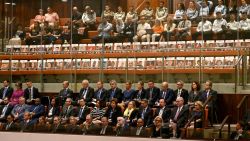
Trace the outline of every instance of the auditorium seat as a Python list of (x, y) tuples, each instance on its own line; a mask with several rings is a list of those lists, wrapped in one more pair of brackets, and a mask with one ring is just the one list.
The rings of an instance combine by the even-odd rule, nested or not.
[(91, 39), (81, 39), (80, 42), (80, 44), (91, 44), (92, 43)]
[(70, 24), (70, 18), (60, 18), (59, 21), (59, 25), (63, 26), (68, 24), (69, 22)]
[(96, 36), (98, 35), (98, 31), (88, 31), (88, 38), (91, 39)]

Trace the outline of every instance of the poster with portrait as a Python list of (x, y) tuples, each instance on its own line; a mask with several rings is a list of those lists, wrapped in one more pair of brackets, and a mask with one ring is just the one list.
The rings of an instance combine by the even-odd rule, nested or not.
[(70, 44), (63, 44), (61, 47), (61, 54), (69, 54), (71, 50), (71, 48)]
[(36, 49), (36, 53), (39, 54), (44, 53), (46, 50), (44, 45), (37, 45)]
[(225, 48), (225, 41), (223, 40), (216, 40), (216, 48), (222, 50), (226, 49)]
[(48, 70), (53, 70), (55, 67), (55, 60), (53, 59), (47, 59), (45, 65), (45, 69)]
[(117, 58), (109, 58), (107, 61), (107, 69), (117, 69)]
[(161, 52), (165, 52), (166, 48), (167, 48), (168, 42), (160, 42), (159, 41), (158, 48)]
[(185, 60), (185, 68), (194, 68), (195, 66), (195, 57), (186, 57)]
[(71, 47), (71, 52), (75, 54), (76, 53), (78, 53), (79, 49), (79, 45), (77, 44), (72, 44)]
[(199, 67), (203, 68), (204, 57), (195, 57), (195, 68), (201, 68)]
[(137, 58), (136, 60), (135, 67), (136, 69), (141, 70), (145, 69), (145, 62), (146, 58)]
[(72, 59), (64, 59), (64, 67), (63, 65), (64, 70), (68, 70), (72, 69)]
[(9, 54), (13, 52), (13, 45), (6, 45), (5, 52), (7, 54)]
[(160, 58), (156, 58), (156, 69), (163, 69), (164, 62), (164, 58), (162, 57)]
[(156, 65), (156, 58), (148, 58), (146, 59), (145, 68), (148, 69), (155, 69)]
[(114, 46), (114, 52), (122, 52), (123, 51), (122, 47), (122, 43), (115, 43)]
[(233, 49), (235, 47), (235, 43), (234, 40), (225, 40), (225, 47), (230, 48), (228, 49)]
[(38, 60), (37, 63), (37, 67), (38, 65), (37, 69), (40, 70), (45, 70), (46, 69), (46, 65), (44, 64), (46, 64), (46, 60)]
[(206, 46), (207, 50), (214, 50), (216, 46), (214, 40), (207, 40), (206, 42)]
[(195, 42), (195, 46), (194, 47), (196, 50), (204, 47), (204, 41), (200, 40), (198, 40)]
[(203, 61), (202, 59), (202, 64), (204, 68), (214, 68), (215, 62), (215, 57), (204, 57)]
[(215, 68), (223, 68), (224, 64), (224, 57), (215, 57)]
[(96, 50), (96, 45), (94, 44), (88, 44), (86, 47), (86, 53), (94, 53)]
[(45, 50), (47, 54), (53, 54), (53, 45), (49, 44), (50, 45), (45, 45)]
[(76, 69), (79, 70), (81, 69), (82, 63), (82, 59), (76, 59)]
[(21, 52), (21, 45), (14, 45), (13, 48), (13, 54), (20, 54)]
[(105, 45), (101, 43), (97, 43), (99, 44), (96, 44), (96, 47), (94, 52), (96, 53), (100, 53), (105, 52)]
[(128, 58), (128, 69), (132, 70), (135, 69), (136, 58)]
[(59, 45), (54, 45), (53, 48), (53, 54), (60, 54), (61, 52), (61, 47), (63, 46)]
[(11, 70), (14, 71), (19, 69), (19, 60), (11, 60)]
[(29, 60), (28, 65), (29, 63), (28, 68), (30, 70), (37, 70), (38, 68), (38, 61), (36, 60)]
[(176, 41), (168, 41), (170, 42), (166, 42), (168, 43), (167, 46), (168, 51), (175, 51), (176, 49)]
[(185, 68), (185, 57), (176, 57), (176, 68)]
[(195, 41), (188, 41), (187, 40), (186, 45), (187, 50), (194, 49), (195, 43)]
[(126, 69), (127, 65), (127, 59), (125, 58), (118, 58), (118, 64), (117, 68), (120, 69)]
[(21, 54), (25, 55), (28, 54), (29, 54), (29, 46), (27, 45), (21, 45)]
[(107, 58), (103, 58), (101, 61), (102, 66), (101, 66), (103, 69), (107, 69), (108, 59)]
[(30, 45), (29, 48), (29, 54), (36, 54), (36, 51), (37, 45)]
[(140, 48), (141, 46), (141, 50), (144, 52), (148, 52), (151, 51), (151, 45), (147, 42), (142, 42)]
[(19, 61), (20, 67), (19, 65), (19, 70), (28, 70), (29, 66), (29, 64), (28, 60), (21, 60)]
[(177, 41), (176, 47), (178, 51), (184, 51), (184, 50), (186, 47), (186, 42), (184, 41)]
[(244, 44), (244, 40), (240, 39), (236, 39), (238, 40), (235, 40), (235, 47), (242, 47)]
[(165, 59), (165, 63), (164, 67), (167, 69), (171, 69), (175, 68), (176, 60), (176, 58), (174, 57), (166, 57)]
[(224, 63), (224, 68), (234, 68), (234, 65), (236, 61), (235, 56), (225, 56)]
[(245, 39), (244, 46), (245, 47), (246, 47), (250, 48), (250, 39)]
[(124, 44), (123, 42), (123, 48), (122, 46), (123, 50), (128, 51), (133, 51), (134, 50), (134, 46), (130, 43), (129, 42), (125, 42)]
[(110, 53), (114, 50), (113, 49), (114, 44), (112, 43), (105, 43), (104, 47), (104, 51), (108, 53)]
[(149, 49), (150, 52), (160, 52), (159, 47), (158, 49), (159, 43), (157, 42), (150, 42)]
[(91, 69), (91, 59), (82, 59), (82, 67), (80, 68), (85, 69)]
[(91, 59), (91, 68), (94, 69), (100, 69), (100, 60), (98, 59)]
[(79, 44), (79, 52), (82, 53), (86, 51), (86, 48), (87, 44)]
[(55, 69), (60, 70), (62, 70), (64, 66), (64, 62), (63, 59), (55, 59)]
[(10, 70), (10, 61), (8, 60), (2, 60), (1, 63), (1, 70)]

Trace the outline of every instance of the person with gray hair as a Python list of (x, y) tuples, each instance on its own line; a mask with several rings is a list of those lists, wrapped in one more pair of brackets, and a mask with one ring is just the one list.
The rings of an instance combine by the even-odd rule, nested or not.
[(69, 87), (69, 81), (63, 81), (62, 85), (63, 87), (64, 88), (60, 90), (58, 97), (60, 97), (62, 102), (63, 103), (66, 99), (67, 98), (73, 98), (73, 92)]
[(62, 109), (62, 111), (60, 115), (60, 116), (62, 119), (62, 124), (63, 124), (67, 123), (70, 116), (74, 116), (74, 112), (72, 103), (72, 99), (71, 98), (67, 98), (64, 105)]
[(117, 102), (120, 103), (122, 102), (123, 98), (122, 90), (121, 89), (117, 87), (117, 82), (115, 80), (111, 80), (110, 83), (110, 87), (111, 87), (108, 91), (108, 97), (109, 101), (108, 99), (109, 103), (112, 99), (117, 99)]
[(80, 92), (77, 98), (77, 101), (81, 100), (79, 99), (84, 99), (86, 102), (88, 106), (92, 101), (92, 99), (94, 95), (94, 90), (93, 88), (89, 86), (89, 81), (85, 79), (85, 80), (82, 81), (82, 89), (81, 87)]
[(129, 129), (128, 125), (124, 124), (126, 123), (124, 118), (122, 117), (117, 117), (117, 124), (115, 129), (116, 133), (116, 136), (125, 136), (129, 135)]

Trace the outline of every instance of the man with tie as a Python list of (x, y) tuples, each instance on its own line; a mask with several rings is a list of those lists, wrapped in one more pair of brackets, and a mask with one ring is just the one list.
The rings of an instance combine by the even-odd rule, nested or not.
[(155, 117), (158, 116), (162, 118), (164, 123), (168, 123), (171, 115), (171, 109), (167, 107), (166, 108), (166, 103), (164, 99), (160, 99), (159, 102), (159, 106), (156, 110), (155, 113)]
[(100, 133), (99, 131), (100, 135), (110, 135), (108, 136), (113, 135), (114, 135), (114, 132), (112, 127), (107, 124), (109, 124), (108, 119), (107, 117), (102, 117), (101, 120), (101, 128), (99, 129)]
[(72, 99), (71, 98), (67, 98), (64, 105), (61, 113), (60, 116), (62, 120), (62, 124), (67, 123), (70, 116), (74, 116), (74, 114), (75, 114), (73, 110), (73, 106), (71, 105), (72, 103)]
[(189, 20), (188, 19), (187, 15), (184, 13), (182, 17), (182, 21), (180, 21), (178, 25), (177, 30), (176, 36), (178, 41), (182, 40), (186, 40), (188, 39), (186, 38), (191, 36), (191, 21)]
[(76, 117), (72, 116), (70, 116), (69, 119), (69, 123), (66, 127), (66, 133), (71, 134), (81, 134), (82, 133), (81, 129), (79, 125), (77, 125), (77, 121)]
[(34, 102), (36, 98), (40, 98), (38, 89), (36, 88), (32, 85), (32, 81), (29, 80), (27, 81), (26, 82), (27, 87), (24, 91), (24, 96), (26, 100), (26, 103), (29, 104), (34, 104)]
[(130, 134), (129, 129), (129, 128), (127, 124), (125, 124), (125, 119), (122, 117), (117, 117), (117, 124), (115, 128), (116, 134), (116, 136), (129, 136), (129, 132)]
[(55, 116), (53, 120), (53, 124), (51, 126), (51, 132), (54, 133), (63, 133), (65, 131), (65, 127), (61, 124), (61, 118), (57, 116)]
[(144, 120), (144, 127), (146, 127), (150, 126), (153, 122), (153, 111), (148, 105), (148, 100), (144, 99), (141, 101), (141, 107), (139, 109), (138, 119), (141, 118)]
[(123, 99), (122, 89), (121, 91), (121, 89), (117, 87), (117, 82), (115, 80), (111, 80), (110, 83), (110, 87), (111, 87), (108, 91), (108, 97), (109, 103), (112, 99), (116, 98), (118, 103), (121, 103)]
[(149, 104), (152, 108), (155, 104), (155, 103), (159, 98), (160, 93), (160, 89), (157, 87), (155, 87), (154, 82), (150, 80), (149, 82), (148, 80), (148, 88), (146, 90), (147, 93), (146, 96), (147, 94), (146, 99), (150, 100), (149, 101)]
[(162, 90), (160, 92), (160, 97), (158, 98), (163, 99), (164, 99), (167, 105), (167, 106), (171, 106), (174, 100), (174, 94), (173, 90), (168, 87), (168, 82), (163, 82), (162, 85)]
[[(183, 88), (184, 84), (185, 83), (181, 80), (179, 80), (178, 82), (177, 80), (176, 86), (177, 84), (177, 88), (174, 92), (174, 100), (175, 100), (179, 97), (182, 97), (184, 100), (184, 105), (187, 104), (189, 96), (188, 91), (187, 90)], [(176, 102), (174, 101), (175, 102), (173, 102), (175, 106)]]
[(78, 116), (77, 117), (78, 122), (76, 123), (81, 124), (84, 122), (85, 122), (86, 118), (86, 117), (90, 112), (90, 110), (88, 106), (86, 106), (86, 103), (84, 99), (80, 99), (79, 102)]
[(86, 117), (86, 121), (82, 124), (82, 128), (83, 134), (93, 135), (97, 135), (98, 133), (98, 126), (93, 123), (93, 119), (89, 113)]
[(209, 101), (205, 107), (208, 108), (208, 118), (212, 127), (214, 120), (216, 117), (217, 101), (217, 91), (213, 90), (212, 87), (212, 81), (209, 80), (208, 79), (204, 85), (204, 91), (202, 91), (202, 96), (201, 94), (200, 101), (202, 101), (204, 104), (206, 100), (211, 96), (210, 100)]
[(91, 104), (93, 96), (94, 96), (94, 90), (93, 88), (89, 86), (89, 81), (85, 79), (85, 80), (82, 81), (82, 87), (78, 96), (77, 99), (78, 100), (83, 99), (81, 98), (85, 99), (86, 103), (86, 105), (87, 105)]
[(13, 108), (13, 107), (9, 102), (9, 100), (6, 96), (3, 101), (3, 105), (0, 111), (0, 122), (5, 122), (8, 115), (10, 115), (11, 111)]
[(41, 102), (40, 98), (36, 98), (35, 100), (35, 104), (33, 106), (32, 104), (29, 110), (31, 117), (32, 122), (35, 123), (37, 122), (39, 117), (43, 115), (45, 111), (45, 107), (41, 104)]
[(29, 112), (25, 112), (24, 115), (23, 122), (22, 120), (20, 124), (21, 130), (21, 132), (31, 132), (33, 130), (34, 126), (34, 124), (31, 120), (31, 116)]
[(8, 115), (7, 118), (7, 122), (3, 124), (3, 131), (20, 131), (20, 129), (18, 125), (14, 122), (14, 117), (12, 115)]
[(180, 129), (184, 127), (186, 124), (188, 120), (189, 110), (188, 106), (186, 105), (184, 105), (184, 99), (182, 97), (178, 97), (176, 100), (176, 106), (178, 107), (174, 107), (173, 111), (170, 118), (170, 126), (172, 127), (173, 131), (173, 137), (175, 138), (179, 138), (181, 133), (181, 130)]
[(108, 101), (107, 96), (107, 91), (103, 86), (103, 81), (98, 81), (96, 85), (97, 86), (97, 90), (95, 91), (94, 98), (96, 101), (104, 101), (106, 103)]
[(19, 99), (19, 103), (16, 105), (14, 107), (11, 112), (11, 115), (14, 116), (14, 120), (19, 120), (20, 122), (23, 118), (24, 112), (28, 111), (29, 110), (29, 106), (25, 104), (25, 99), (24, 97), (20, 97)]
[(131, 136), (143, 137), (147, 137), (146, 129), (144, 126), (143, 128), (144, 122), (142, 118), (139, 118), (137, 121), (137, 126), (135, 128), (131, 128), (130, 133)]
[(2, 103), (4, 98), (7, 97), (9, 98), (7, 99), (10, 99), (12, 95), (13, 91), (13, 88), (9, 86), (10, 84), (11, 83), (7, 80), (4, 80), (3, 82), (3, 86), (0, 90), (0, 105)]
[(63, 88), (64, 89), (60, 90), (58, 97), (62, 98), (61, 99), (61, 104), (65, 102), (64, 101), (67, 99), (65, 98), (72, 98), (73, 100), (73, 92), (69, 87), (69, 81), (64, 81), (63, 84)]

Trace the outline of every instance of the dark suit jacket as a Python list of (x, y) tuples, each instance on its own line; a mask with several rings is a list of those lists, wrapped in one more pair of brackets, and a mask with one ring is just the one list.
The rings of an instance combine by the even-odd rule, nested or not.
[(178, 116), (176, 121), (175, 122), (174, 118), (178, 109), (178, 107), (174, 107), (173, 112), (172, 110), (171, 118), (173, 121), (173, 122), (177, 123), (177, 128), (183, 128), (186, 124), (188, 120), (189, 113), (189, 109), (188, 106), (186, 106), (184, 105), (181, 110)]
[(23, 121), (20, 123), (20, 127), (22, 132), (32, 132), (34, 127), (34, 123), (30, 120), (27, 124), (25, 121)]
[[(152, 106), (153, 106), (158, 99), (159, 99), (160, 93), (160, 89), (156, 87), (154, 87), (152, 93), (152, 98), (149, 102), (149, 105)], [(149, 88), (147, 89), (146, 90), (146, 99), (148, 99), (149, 101), (150, 97), (150, 88)]]
[[(212, 100), (211, 98), (209, 103), (208, 101), (208, 106), (211, 107), (216, 108), (217, 103), (216, 105), (217, 102), (217, 91), (211, 89), (209, 92), (209, 96), (212, 96)], [(202, 91), (202, 96), (201, 94), (200, 100), (204, 103), (207, 99), (207, 93), (204, 89), (204, 91)]]
[[(106, 129), (105, 134), (102, 136), (108, 136), (115, 135), (115, 134), (112, 127), (108, 125)], [(98, 134), (100, 134), (102, 130), (102, 127), (99, 127), (98, 132)]]
[(57, 106), (53, 107), (52, 114), (52, 116), (50, 116), (48, 115), (51, 108), (52, 108), (50, 105), (46, 114), (49, 118), (50, 117), (59, 116), (60, 114), (60, 108)]
[[(40, 98), (40, 97), (39, 93), (38, 88), (32, 87), (31, 91), (33, 91), (33, 99)], [(27, 87), (24, 91), (24, 96), (27, 101), (30, 97), (30, 93), (28, 88)]]
[(34, 112), (36, 114), (32, 116), (32, 119), (36, 119), (35, 118), (37, 119), (44, 114), (45, 110), (44, 106), (40, 104), (41, 105), (32, 105), (29, 111), (32, 112)]
[(73, 116), (75, 115), (74, 110), (72, 105), (71, 104), (69, 110), (68, 107), (64, 106), (60, 115), (62, 117), (70, 118), (68, 117)]
[[(107, 117), (109, 117), (107, 118), (112, 120), (112, 122), (110, 123), (113, 127), (114, 126), (117, 124), (117, 117), (123, 116), (123, 114), (120, 107), (118, 106), (113, 110), (111, 106), (110, 106), (106, 112), (104, 116)], [(113, 112), (111, 116), (111, 114), (112, 110)]]
[[(91, 102), (94, 95), (94, 89), (90, 87), (89, 86), (86, 94), (86, 100), (85, 98), (86, 102), (87, 103)], [(80, 91), (79, 96), (78, 94), (77, 100), (81, 100), (79, 99), (83, 98), (83, 94), (84, 90), (83, 87)]]
[[(8, 87), (8, 88), (6, 92), (5, 97), (9, 97), (7, 98), (10, 99), (12, 95), (13, 91), (13, 88), (12, 87)], [(0, 89), (0, 99), (3, 99), (3, 93), (5, 88), (4, 87)]]
[(107, 96), (108, 91), (106, 89), (102, 88), (101, 92), (100, 99), (98, 97), (99, 93), (99, 89), (95, 91), (94, 98), (101, 101), (107, 102), (108, 100), (108, 94)]
[(131, 99), (142, 99), (140, 100), (145, 99), (146, 99), (147, 93), (146, 95), (147, 91), (143, 88), (139, 96), (139, 90), (136, 90), (133, 98)]
[(5, 127), (9, 124), (7, 123), (3, 124), (3, 131), (20, 131), (20, 126), (17, 124), (13, 122), (12, 122), (8, 128)]
[[(153, 122), (153, 110), (149, 107), (147, 107), (146, 112), (144, 114), (144, 127), (150, 126)], [(142, 118), (143, 108), (140, 108), (138, 114), (138, 118), (136, 119), (141, 118)]]
[(195, 95), (193, 91), (190, 91), (189, 94), (189, 100), (188, 101), (193, 103), (194, 102), (198, 101), (198, 99), (199, 101), (202, 94), (199, 90), (198, 94)]
[[(164, 123), (168, 123), (170, 119), (171, 113), (171, 109), (166, 107), (166, 105), (163, 111), (162, 116)], [(155, 117), (158, 116), (161, 109), (159, 108), (157, 108), (155, 112)]]
[[(115, 90), (115, 92), (113, 98), (116, 98), (118, 101), (118, 103), (121, 103), (123, 99), (123, 94), (121, 89), (117, 87)], [(112, 100), (111, 99), (111, 97), (113, 90), (114, 89), (109, 89), (108, 92), (108, 101)]]
[(0, 115), (2, 115), (3, 110), (5, 106), (7, 106), (7, 109), (5, 113), (3, 118), (1, 119), (0, 120), (5, 119), (6, 119), (8, 115), (10, 115), (13, 108), (14, 107), (10, 104), (7, 105), (3, 105), (1, 108)]
[(52, 124), (50, 129), (52, 133), (63, 133), (65, 131), (65, 127), (64, 126), (60, 124), (57, 126), (53, 124)]
[(172, 89), (168, 88), (166, 92), (166, 94), (164, 98), (163, 95), (163, 91), (160, 91), (160, 94), (159, 99), (164, 99), (167, 105), (172, 105), (173, 101), (175, 100), (174, 97), (174, 91)]
[[(184, 100), (184, 105), (188, 103), (188, 101), (189, 95), (187, 90), (186, 89), (182, 89), (180, 97), (181, 96)], [(177, 88), (174, 92), (174, 100), (176, 100), (178, 94), (178, 90)]]
[(123, 127), (117, 127), (116, 131), (116, 135), (119, 136), (129, 136), (130, 134), (130, 129), (129, 131), (130, 128), (126, 125)]
[(40, 133), (45, 133), (49, 132), (49, 128), (47, 124), (43, 124), (41, 125), (37, 124), (34, 126), (34, 130), (32, 131)]
[(77, 110), (77, 117), (79, 117), (79, 119), (78, 123), (80, 124), (81, 122), (81, 125), (84, 121), (85, 123), (86, 117), (90, 112), (90, 111), (89, 107), (85, 106), (81, 115), (80, 114), (81, 107), (80, 106)]
[(98, 131), (98, 126), (93, 123), (92, 122), (90, 126), (89, 124), (88, 130), (84, 124), (82, 130), (84, 134), (91, 135), (97, 135), (99, 130)]
[(82, 134), (81, 128), (77, 125), (68, 124), (66, 127), (66, 133), (71, 134)]
[(73, 100), (73, 91), (72, 90), (68, 88), (67, 91), (66, 95), (65, 93), (65, 89), (60, 90), (59, 95), (57, 96), (62, 97), (62, 101), (63, 100), (67, 98), (72, 98)]
[(137, 131), (137, 127), (131, 127), (130, 130), (130, 136), (143, 137), (147, 137), (150, 135), (147, 135), (146, 129), (147, 128), (143, 127), (142, 128), (139, 135), (136, 135)]

